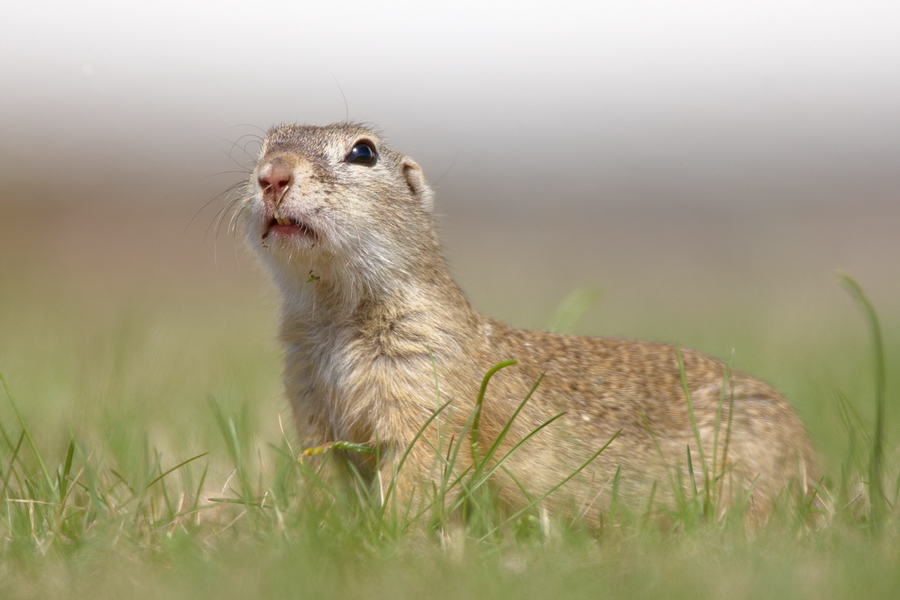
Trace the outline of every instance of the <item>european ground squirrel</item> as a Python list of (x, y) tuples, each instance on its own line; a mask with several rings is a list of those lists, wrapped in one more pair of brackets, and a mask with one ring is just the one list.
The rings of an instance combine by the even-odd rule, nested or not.
[[(519, 361), (497, 372), (488, 384), (478, 425), (478, 441), (484, 449), (494, 442), (534, 385), (541, 380), (501, 441), (497, 458), (553, 417), (561, 415), (514, 452), (495, 473), (495, 486), (504, 502), (521, 506), (526, 490), (536, 498), (566, 478), (612, 439), (608, 446), (571, 480), (543, 501), (550, 508), (568, 507), (593, 519), (616, 497), (635, 506), (645, 506), (651, 496), (670, 505), (682, 490), (689, 498), (692, 485), (706, 486), (728, 502), (749, 497), (748, 510), (763, 516), (786, 488), (804, 489), (815, 475), (814, 453), (801, 421), (781, 395), (766, 383), (736, 371), (730, 373), (723, 362), (692, 350), (678, 350), (664, 343), (567, 335), (519, 329), (478, 314), (451, 278), (432, 221), (432, 192), (415, 161), (385, 146), (377, 133), (361, 124), (343, 123), (323, 127), (287, 124), (267, 132), (240, 208), (249, 240), (269, 269), (284, 299), (280, 337), (285, 349), (284, 382), (301, 437), (312, 446), (344, 441), (378, 447), (379, 464), (369, 455), (348, 453), (346, 457), (383, 484), (395, 476), (399, 498), (426, 498), (442, 470), (441, 458), (449, 444), (471, 434), (470, 420), (484, 375), (500, 361)], [(451, 404), (426, 427), (397, 474), (396, 465), (425, 423), (447, 400)], [(456, 469), (472, 463), (472, 445), (461, 444)], [(693, 476), (686, 471), (690, 453)]]

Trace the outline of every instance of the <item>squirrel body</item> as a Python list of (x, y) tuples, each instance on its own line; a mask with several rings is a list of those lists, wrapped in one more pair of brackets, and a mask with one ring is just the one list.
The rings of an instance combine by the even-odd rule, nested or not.
[[(242, 207), (248, 239), (270, 271), (283, 297), (281, 340), (285, 348), (284, 383), (301, 437), (312, 446), (344, 441), (378, 447), (379, 465), (370, 455), (347, 455), (383, 483), (395, 479), (399, 498), (424, 497), (439, 478), (449, 443), (471, 433), (471, 418), (484, 374), (501, 361), (516, 360), (490, 378), (478, 420), (478, 444), (487, 449), (510, 423), (496, 458), (537, 429), (541, 429), (509, 456), (495, 476), (501, 499), (521, 505), (525, 491), (538, 498), (572, 474), (608, 443), (607, 447), (544, 503), (552, 507), (568, 507), (593, 519), (611, 503), (613, 486), (618, 496), (639, 507), (652, 495), (669, 504), (692, 485), (711, 486), (729, 502), (743, 498), (756, 513), (763, 516), (789, 485), (815, 482), (815, 455), (802, 422), (776, 389), (705, 354), (656, 342), (566, 335), (518, 329), (477, 313), (452, 279), (442, 255), (432, 216), (432, 193), (415, 161), (388, 148), (375, 131), (361, 125), (345, 123), (322, 127), (286, 124), (268, 131)], [(473, 460), (471, 443), (460, 444), (459, 469)], [(444, 402), (449, 403), (412, 444), (418, 433)], [(409, 448), (402, 469), (397, 464)], [(712, 472), (716, 481), (701, 480)]]

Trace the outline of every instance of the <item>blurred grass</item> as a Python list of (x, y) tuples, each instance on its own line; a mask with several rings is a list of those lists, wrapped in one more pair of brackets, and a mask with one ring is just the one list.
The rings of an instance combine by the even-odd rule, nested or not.
[[(800, 526), (789, 515), (756, 532), (732, 525), (664, 529), (626, 520), (595, 533), (565, 526), (505, 533), (498, 542), (477, 543), (460, 532), (443, 537), (375, 535), (363, 513), (310, 504), (296, 463), (287, 459), (289, 443), (297, 451), (280, 385), (280, 351), (275, 341), (275, 302), (263, 277), (225, 235), (202, 241), (209, 217), (189, 226), (191, 211), (170, 209), (147, 215), (107, 206), (102, 213), (59, 213), (54, 224), (35, 222), (29, 211), (3, 210), (0, 228), (0, 370), (23, 420), (19, 423), (5, 392), (0, 393), (0, 420), (9, 440), (0, 449), (0, 466), (6, 498), (0, 529), (0, 598), (96, 597), (300, 597), (311, 596), (398, 597), (705, 597), (890, 598), (900, 589), (900, 539), (894, 506), (879, 536), (873, 535), (866, 519), (865, 499), (843, 506), (815, 532)], [(875, 387), (866, 324), (833, 276), (807, 291), (774, 286), (785, 267), (752, 262), (757, 278), (717, 277), (719, 262), (693, 263), (673, 276), (660, 265), (644, 265), (626, 252), (603, 259), (626, 261), (637, 272), (588, 278), (598, 267), (586, 245), (553, 250), (571, 257), (567, 263), (543, 262), (510, 238), (460, 245), (458, 228), (448, 232), (456, 271), (479, 306), (521, 325), (549, 324), (554, 307), (582, 284), (600, 285), (604, 294), (578, 323), (571, 315), (559, 321), (582, 332), (662, 339), (727, 358), (735, 349), (735, 366), (775, 383), (802, 413), (834, 491), (847, 481), (849, 504), (864, 479), (870, 455)], [(881, 313), (887, 360), (886, 495), (896, 500), (900, 322), (889, 288), (877, 280), (873, 297)], [(510, 251), (509, 263), (531, 265), (523, 290), (505, 288), (502, 269), (490, 268), (497, 247)], [(209, 502), (209, 497), (239, 497), (264, 494), (278, 510)], [(479, 272), (470, 265), (486, 255), (488, 268)], [(28, 429), (38, 452), (31, 452), (22, 433)], [(239, 477), (235, 477), (234, 448), (240, 449)]]

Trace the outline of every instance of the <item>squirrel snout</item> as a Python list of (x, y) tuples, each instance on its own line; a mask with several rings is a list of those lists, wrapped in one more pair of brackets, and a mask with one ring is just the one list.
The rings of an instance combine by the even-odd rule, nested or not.
[(293, 170), (292, 166), (288, 161), (281, 157), (275, 157), (263, 163), (258, 169), (257, 178), (258, 184), (262, 191), (264, 198), (267, 202), (271, 202), (274, 206), (278, 206), (294, 181)]

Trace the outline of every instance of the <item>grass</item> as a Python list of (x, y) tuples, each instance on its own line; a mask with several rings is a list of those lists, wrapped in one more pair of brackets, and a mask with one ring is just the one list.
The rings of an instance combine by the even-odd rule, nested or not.
[[(840, 324), (780, 353), (785, 360), (771, 375), (800, 409), (821, 452), (833, 503), (813, 526), (797, 505), (784, 505), (763, 527), (748, 529), (736, 513), (710, 519), (705, 493), (718, 475), (713, 471), (694, 483), (682, 504), (661, 518), (615, 504), (597, 530), (559, 521), (532, 508), (512, 516), (498, 511), (490, 496), (489, 474), (503, 465), (494, 445), (478, 443), (476, 463), (462, 480), (446, 476), (444, 487), (467, 491), (423, 527), (409, 511), (387, 512), (365, 485), (338, 486), (318, 468), (315, 458), (302, 460), (279, 389), (279, 361), (270, 309), (260, 309), (255, 298), (206, 303), (202, 311), (184, 308), (183, 288), (139, 289), (134, 296), (93, 307), (95, 295), (72, 286), (62, 303), (31, 280), (21, 278), (3, 292), (0, 319), (0, 488), (0, 597), (7, 598), (185, 598), (189, 597), (520, 598), (571, 597), (894, 598), (900, 588), (900, 530), (897, 517), (896, 410), (897, 330), (878, 323), (859, 289), (875, 353), (868, 354), (860, 323)], [(735, 342), (747, 363), (767, 351), (750, 336)], [(834, 370), (831, 380), (805, 376), (813, 365)], [(570, 327), (575, 317), (562, 311), (555, 319), (557, 326)], [(469, 424), (477, 441), (478, 412)], [(449, 515), (466, 507), (463, 521)]]

